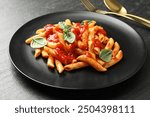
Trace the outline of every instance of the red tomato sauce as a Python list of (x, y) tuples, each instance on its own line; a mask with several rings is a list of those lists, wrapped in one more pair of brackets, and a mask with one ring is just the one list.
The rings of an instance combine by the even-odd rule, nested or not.
[(75, 23), (76, 27), (71, 29), (71, 33), (72, 32), (76, 35), (76, 39), (79, 40), (80, 40), (82, 35), (88, 28), (88, 23), (87, 22), (83, 25), (82, 25), (79, 23)]
[(86, 23), (84, 25), (80, 27), (80, 33), (83, 34), (88, 28), (88, 22), (84, 22)]
[(107, 34), (105, 30), (103, 29), (99, 29), (98, 33), (102, 34), (106, 36)]
[(92, 56), (90, 52), (88, 52), (87, 51), (86, 56), (92, 58)]
[(97, 48), (104, 49), (105, 47), (106, 46), (99, 41), (101, 40), (96, 39), (93, 40), (94, 47), (99, 47)]
[[(44, 28), (46, 32), (45, 31), (45, 36), (48, 41), (54, 42), (58, 42), (59, 40), (57, 33), (58, 32), (62, 33), (63, 32), (61, 28), (58, 26), (54, 27), (54, 25), (50, 24), (46, 24), (48, 25), (44, 26)], [(55, 32), (54, 34), (54, 30), (55, 28)]]
[(101, 43), (98, 39), (94, 39), (93, 41), (94, 45), (94, 47), (96, 47), (100, 48), (101, 44)]
[(44, 28), (46, 32), (45, 33), (45, 37), (48, 38), (50, 34), (53, 34), (53, 25), (51, 24), (46, 24), (48, 25), (44, 26)]
[(75, 54), (73, 46), (75, 46), (71, 44), (70, 46), (70, 50), (65, 50), (64, 46), (62, 45), (64, 44), (58, 44), (55, 50), (57, 51), (55, 51), (56, 53), (56, 59), (58, 59), (61, 63), (66, 64), (68, 64), (72, 62), (72, 60), (76, 58), (76, 54)]
[(59, 42), (59, 38), (56, 32), (55, 34), (49, 35), (47, 39), (47, 41), (52, 42), (57, 42), (55, 43)]
[(72, 28), (71, 31), (72, 32), (75, 34), (77, 40), (81, 39), (80, 33), (80, 29), (78, 28)]

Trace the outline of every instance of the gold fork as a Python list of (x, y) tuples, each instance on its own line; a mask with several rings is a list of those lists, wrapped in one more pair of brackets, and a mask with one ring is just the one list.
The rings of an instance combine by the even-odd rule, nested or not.
[(80, 0), (84, 6), (85, 6), (88, 11), (94, 12), (106, 15), (107, 14), (120, 16), (131, 20), (134, 21), (135, 21), (135, 20), (127, 16), (113, 12), (110, 12), (98, 9), (95, 7), (93, 5), (89, 0)]

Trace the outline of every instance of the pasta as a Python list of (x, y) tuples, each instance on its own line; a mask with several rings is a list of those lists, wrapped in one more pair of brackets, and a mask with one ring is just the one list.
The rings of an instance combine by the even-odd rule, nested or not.
[(77, 63), (68, 64), (70, 65), (65, 65), (64, 68), (66, 71), (69, 71), (81, 68), (89, 66), (88, 65), (88, 64), (84, 62), (75, 62)]
[(41, 49), (35, 49), (35, 53), (34, 56), (36, 59), (39, 55), (40, 57), (41, 51)]
[(47, 61), (47, 66), (51, 68), (52, 68), (56, 67), (54, 65), (54, 59), (50, 54)]
[(58, 73), (62, 73), (64, 71), (70, 71), (90, 66), (94, 68), (96, 70), (100, 72), (105, 72), (109, 69), (108, 68), (114, 65), (120, 61), (123, 57), (123, 52), (124, 51), (120, 50), (120, 46), (118, 42), (116, 42), (113, 38), (109, 38), (107, 35), (106, 31), (101, 26), (97, 25), (96, 26), (96, 21), (92, 20), (84, 20), (80, 23), (81, 22), (72, 22), (71, 20), (67, 19), (65, 21), (57, 23), (58, 24), (47, 24), (46, 26), (39, 28), (41, 29), (36, 30), (35, 35), (32, 36), (25, 40), (25, 43), (29, 45), (36, 50), (35, 51), (34, 57), (37, 58), (41, 56), (46, 59), (47, 59), (47, 65), (50, 69), (54, 69), (55, 67), (58, 72)]

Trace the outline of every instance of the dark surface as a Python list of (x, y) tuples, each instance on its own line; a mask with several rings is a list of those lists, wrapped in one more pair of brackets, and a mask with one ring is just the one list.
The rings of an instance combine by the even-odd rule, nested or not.
[[(13, 63), (20, 72), (29, 78), (39, 83), (53, 87), (65, 89), (96, 89), (105, 88), (121, 82), (126, 80), (135, 74), (142, 66), (145, 61), (146, 54), (146, 50), (142, 38), (129, 26), (123, 22), (112, 17), (91, 12), (83, 11), (78, 12), (62, 12), (54, 13), (42, 16), (30, 21), (21, 27), (14, 35), (10, 43), (9, 50), (11, 59)], [(86, 19), (92, 19), (96, 21), (98, 25), (105, 27), (107, 34), (114, 38), (120, 45), (122, 50), (124, 54), (123, 60), (116, 65), (109, 69), (106, 73), (101, 73), (95, 70), (90, 67), (76, 70), (75, 71), (67, 72), (64, 71), (62, 74), (59, 74), (56, 69), (51, 71), (47, 66), (43, 58), (35, 59), (33, 55), (33, 49), (29, 46), (25, 44), (25, 40), (32, 35), (34, 35), (37, 29), (42, 27), (46, 24), (50, 23), (55, 24), (68, 18), (69, 15), (70, 20), (76, 22), (81, 22)], [(51, 19), (51, 22), (48, 20)], [(130, 70), (127, 69), (130, 68)]]
[[(38, 84), (33, 82), (22, 75), (14, 68), (10, 61), (8, 52), (9, 46), (9, 42), (11, 38), (18, 28), (19, 28), (25, 23), (34, 18), (45, 14), (54, 12), (58, 11), (79, 10), (85, 10), (84, 5), (83, 7), (79, 0), (42, 0), (44, 1), (38, 0), (23, 0), (25, 1), (17, 0), (6, 0), (4, 1), (0, 0), (0, 30), (1, 34), (0, 43), (0, 99), (150, 99), (150, 68), (149, 70), (150, 62), (150, 36), (149, 29), (142, 26), (138, 24), (119, 17), (117, 18), (126, 22), (138, 32), (143, 38), (145, 42), (148, 51), (148, 55), (145, 63), (141, 70), (135, 75), (130, 79), (120, 84), (107, 88), (98, 90), (82, 91), (77, 91), (61, 90), (44, 86)], [(150, 19), (150, 1), (144, 0), (129, 0), (131, 1), (120, 0), (123, 5), (127, 8), (129, 12), (146, 18)], [(104, 5), (101, 0), (93, 0), (92, 2), (98, 7), (102, 9), (106, 9)], [(130, 70), (130, 68), (127, 69)]]

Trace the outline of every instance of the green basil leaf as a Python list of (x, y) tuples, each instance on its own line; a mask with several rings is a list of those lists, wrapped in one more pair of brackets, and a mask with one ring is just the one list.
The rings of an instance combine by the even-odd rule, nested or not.
[(76, 38), (74, 33), (70, 32), (71, 26), (65, 24), (67, 23), (63, 22), (59, 22), (59, 24), (64, 33), (64, 40), (65, 40), (69, 43), (73, 43), (75, 41), (75, 37)]
[(59, 22), (59, 24), (61, 28), (64, 32), (69, 32), (71, 28), (72, 27), (68, 25), (67, 26), (65, 22)]
[(67, 32), (69, 33), (64, 33), (64, 40), (65, 40), (70, 43), (73, 43), (74, 42), (76, 37), (75, 38), (75, 34), (72, 32)]
[(38, 38), (33, 38), (31, 44), (29, 45), (33, 48), (39, 48), (44, 47), (47, 43), (46, 39), (45, 39), (42, 37), (36, 37)]
[(112, 58), (112, 50), (104, 49), (103, 48), (100, 52), (99, 56), (102, 60), (106, 62), (110, 62), (110, 61)]

